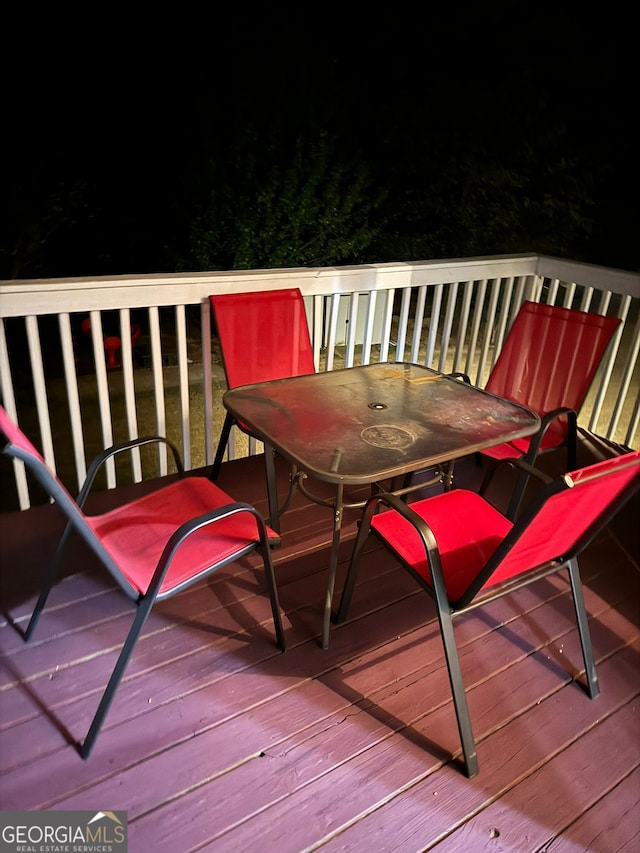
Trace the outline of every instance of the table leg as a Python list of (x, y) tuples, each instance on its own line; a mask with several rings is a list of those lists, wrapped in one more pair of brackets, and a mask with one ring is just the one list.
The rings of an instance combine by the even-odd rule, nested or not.
[(331, 619), (332, 605), (338, 562), (342, 520), (344, 488), (342, 484), (338, 484), (336, 490), (336, 496), (334, 510), (332, 544), (330, 557), (328, 583), (323, 618), (322, 649), (327, 649), (329, 644), (329, 638)]
[(265, 463), (269, 514), (268, 524), (278, 534), (281, 532), (280, 527), (280, 514), (278, 504), (278, 499), (275, 466), (275, 453), (269, 445), (264, 444)]

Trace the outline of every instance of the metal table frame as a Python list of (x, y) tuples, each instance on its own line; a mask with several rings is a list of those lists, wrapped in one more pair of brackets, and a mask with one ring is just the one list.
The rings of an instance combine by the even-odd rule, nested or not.
[[(333, 530), (328, 582), (323, 615), (322, 649), (328, 646), (343, 510), (362, 507), (363, 502), (345, 502), (345, 486), (366, 484), (379, 491), (383, 482), (392, 481), (385, 489), (401, 495), (441, 480), (449, 487), (453, 461), (488, 447), (535, 433), (541, 424), (537, 415), (530, 410), (428, 367), (410, 363), (377, 363), (328, 372), (293, 377), (244, 386), (227, 391), (222, 399), (226, 409), (264, 443), (270, 524), (279, 532), (279, 518), (286, 510), (296, 488), (308, 499), (333, 509)], [(275, 472), (275, 452), (292, 464), (289, 492), (283, 504), (279, 505)], [(310, 477), (336, 485), (334, 499), (318, 498), (304, 483)], [(438, 472), (431, 482), (405, 486), (408, 474), (434, 469)]]

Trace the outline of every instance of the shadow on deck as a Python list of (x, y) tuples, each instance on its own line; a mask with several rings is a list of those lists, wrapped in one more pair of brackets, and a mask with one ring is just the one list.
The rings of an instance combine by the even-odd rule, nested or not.
[[(27, 646), (14, 626), (24, 624), (60, 527), (55, 509), (48, 506), (0, 516), (2, 584), (0, 719), (0, 807), (5, 810), (79, 809), (128, 811), (130, 851), (341, 851), (495, 850), (612, 851), (631, 849), (640, 831), (639, 589), (637, 507), (626, 507), (615, 525), (593, 542), (580, 562), (602, 694), (591, 702), (580, 685), (582, 660), (568, 587), (562, 578), (547, 578), (456, 620), (456, 632), (480, 760), (480, 775), (469, 781), (461, 772), (459, 741), (433, 604), (372, 540), (346, 624), (333, 628), (329, 650), (319, 645), (331, 530), (329, 511), (297, 497), (283, 520), (283, 543), (274, 555), (288, 644), (284, 656), (275, 648), (269, 605), (256, 558), (244, 559), (153, 610), (91, 758), (82, 762), (72, 744), (85, 733), (133, 610), (78, 541), (68, 553), (65, 579), (57, 585), (32, 641)], [(249, 501), (267, 512), (262, 458), (255, 457), (224, 464), (220, 484), (236, 498)], [(355, 534), (358, 512), (346, 514), (338, 579), (338, 596)], [(470, 459), (456, 467), (457, 483), (476, 486), (482, 474)], [(117, 502), (125, 491), (152, 487), (145, 484), (94, 496), (94, 509)], [(503, 481), (494, 496), (505, 506), (509, 482)], [(582, 442), (580, 463), (589, 461), (592, 446)]]

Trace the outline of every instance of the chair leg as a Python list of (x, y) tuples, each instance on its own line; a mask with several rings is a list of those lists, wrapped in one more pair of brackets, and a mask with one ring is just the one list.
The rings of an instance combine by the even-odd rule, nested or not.
[(61, 562), (62, 556), (73, 530), (73, 525), (69, 522), (66, 526), (59, 542), (54, 556), (47, 570), (45, 577), (39, 596), (24, 634), (25, 641), (29, 641), (35, 629), (52, 588), (56, 580)]
[(286, 649), (286, 645), (275, 576), (270, 549), (265, 536), (265, 543), (261, 546), (260, 551), (263, 561), (264, 567), (269, 593), (276, 637), (278, 647), (284, 652)]
[(275, 452), (270, 446), (265, 444), (264, 446), (265, 462), (265, 471), (268, 502), (269, 516), (267, 522), (274, 531), (279, 534), (281, 533), (280, 515), (285, 509), (280, 510), (278, 503), (278, 497), (275, 466)]
[(79, 745), (79, 751), (82, 758), (87, 759), (92, 751), (108, 711), (113, 701), (114, 697), (132, 653), (139, 635), (149, 615), (154, 601), (153, 597), (146, 597), (140, 602), (133, 622), (104, 692), (87, 734), (83, 743)]
[(438, 606), (438, 616), (456, 716), (461, 742), (465, 765), (465, 773), (470, 779), (479, 773), (477, 754), (471, 724), (469, 711), (455, 639), (452, 619), (449, 612)]
[(573, 558), (567, 565), (577, 622), (585, 668), (585, 673), (588, 695), (592, 700), (599, 695), (600, 691), (594, 658), (582, 586), (577, 559)]
[(521, 471), (518, 475), (516, 483), (507, 509), (506, 516), (510, 521), (515, 522), (517, 514), (523, 499), (529, 479), (529, 475)]
[(222, 462), (228, 443), (232, 427), (234, 423), (234, 418), (227, 412), (216, 451), (216, 454), (209, 479), (212, 481), (216, 481), (219, 475)]
[[(155, 600), (155, 595), (148, 595), (138, 603), (134, 620), (103, 694), (84, 741), (78, 748), (82, 758), (87, 759), (91, 753), (116, 693), (134, 649), (138, 638), (148, 618)], [(274, 571), (266, 535), (263, 531), (260, 550), (264, 565), (270, 597), (277, 643), (281, 650), (285, 651), (285, 641)]]

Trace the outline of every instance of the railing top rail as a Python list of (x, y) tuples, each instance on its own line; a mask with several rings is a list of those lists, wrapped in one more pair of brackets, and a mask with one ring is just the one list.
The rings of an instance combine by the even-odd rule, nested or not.
[(561, 279), (616, 292), (640, 296), (640, 274), (535, 255), (515, 255), (337, 267), (222, 271), (194, 273), (157, 274), (0, 281), (0, 317), (50, 314), (59, 312), (101, 310), (198, 303), (213, 293), (259, 288), (299, 287), (304, 296), (314, 296), (430, 285), (443, 283), (515, 276), (535, 275)]
[(630, 295), (635, 298), (640, 298), (640, 273), (605, 267), (546, 256), (537, 256), (536, 274), (543, 277), (578, 283), (584, 286)]

